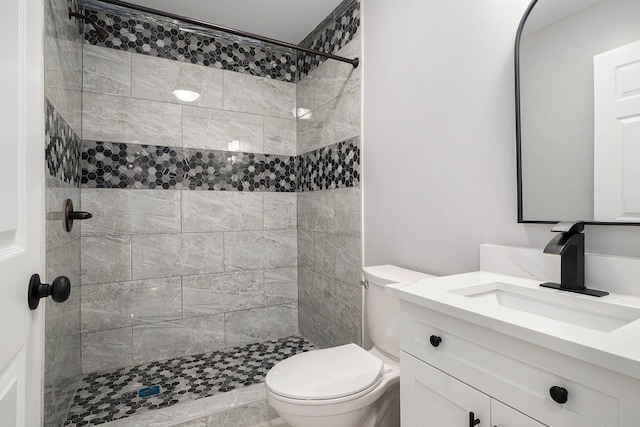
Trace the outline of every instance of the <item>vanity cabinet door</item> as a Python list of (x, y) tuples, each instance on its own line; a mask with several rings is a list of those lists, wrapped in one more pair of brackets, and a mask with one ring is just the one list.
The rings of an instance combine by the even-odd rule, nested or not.
[(486, 395), (404, 352), (401, 352), (401, 423), (402, 427), (491, 427), (490, 412), (491, 399)]
[(491, 401), (491, 415), (492, 419), (491, 424), (492, 427), (545, 427), (544, 425), (500, 402), (493, 399)]

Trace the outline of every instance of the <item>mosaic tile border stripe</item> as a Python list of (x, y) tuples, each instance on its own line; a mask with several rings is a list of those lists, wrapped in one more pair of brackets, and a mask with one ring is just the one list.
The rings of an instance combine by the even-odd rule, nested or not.
[(248, 39), (180, 24), (176, 21), (166, 18), (153, 16), (108, 5), (95, 1), (85, 4), (85, 12), (110, 34), (104, 42), (99, 40), (93, 27), (86, 25), (85, 41), (93, 45), (134, 52), (147, 55), (238, 72), (289, 82), (295, 82), (297, 77), (296, 52), (291, 50)]
[(70, 184), (76, 185), (79, 181), (79, 164), (81, 141), (79, 137), (62, 117), (48, 99), (45, 98), (45, 158), (47, 170), (50, 175)]
[[(350, 42), (354, 38), (358, 31), (360, 26), (360, 0), (345, 0), (321, 23), (300, 43), (301, 46), (330, 53), (335, 53)], [(307, 54), (300, 52), (297, 59), (298, 80), (307, 75), (324, 62), (327, 58)]]
[[(85, 3), (85, 12), (110, 33), (109, 38), (103, 42), (99, 40), (93, 27), (86, 25), (85, 40), (89, 44), (207, 66), (290, 82), (295, 82), (318, 67), (326, 58), (295, 51), (249, 39), (210, 30), (181, 25), (176, 21), (161, 17), (152, 16), (101, 3), (96, 0)], [(345, 0), (299, 44), (306, 47), (331, 53), (335, 53), (353, 39), (360, 27), (360, 0)]]
[(354, 138), (312, 151), (299, 156), (297, 182), (298, 180), (298, 191), (314, 191), (330, 189), (353, 187), (359, 186), (360, 175), (359, 171), (360, 157), (359, 138)]
[[(290, 337), (237, 347), (222, 351), (182, 357), (99, 373), (89, 374), (82, 379), (64, 425), (69, 426), (97, 425), (161, 408), (169, 407), (178, 403), (210, 396), (250, 385), (264, 382), (267, 372), (278, 362), (294, 355), (316, 349), (309, 341), (299, 336)], [(160, 386), (160, 394), (140, 398), (140, 388)]]
[(360, 177), (359, 170), (360, 157), (359, 138), (354, 138), (294, 157), (264, 154), (192, 149), (187, 148), (94, 141), (83, 141), (81, 149), (81, 186), (91, 188), (164, 189), (281, 192), (310, 191), (358, 186)]
[(149, 145), (144, 145), (95, 141), (83, 141), (81, 156), (82, 168), (81, 183), (83, 187), (97, 188), (170, 189), (251, 191), (295, 192), (296, 187), (296, 157), (287, 156), (195, 149)]

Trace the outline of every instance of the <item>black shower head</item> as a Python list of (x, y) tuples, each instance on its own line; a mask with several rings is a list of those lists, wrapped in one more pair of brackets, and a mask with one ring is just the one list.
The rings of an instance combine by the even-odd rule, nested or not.
[(69, 7), (68, 12), (69, 20), (73, 17), (79, 18), (86, 22), (90, 23), (93, 27), (96, 32), (99, 39), (104, 42), (109, 36), (109, 33), (105, 30), (97, 25), (97, 23), (86, 15), (75, 12), (73, 12)]

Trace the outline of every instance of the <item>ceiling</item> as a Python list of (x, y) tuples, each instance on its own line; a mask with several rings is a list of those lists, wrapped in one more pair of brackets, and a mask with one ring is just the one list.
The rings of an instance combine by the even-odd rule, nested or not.
[(131, 3), (196, 19), (227, 27), (245, 31), (291, 43), (298, 44), (340, 4), (343, 0), (124, 0)]
[(586, 9), (606, 0), (580, 0), (544, 1), (540, 0), (535, 6), (527, 20), (523, 31), (523, 35), (530, 34)]

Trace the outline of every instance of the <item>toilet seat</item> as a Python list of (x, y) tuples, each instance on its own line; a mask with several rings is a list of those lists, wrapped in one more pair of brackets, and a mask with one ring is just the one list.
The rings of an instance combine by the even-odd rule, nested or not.
[(384, 372), (384, 364), (381, 360), (355, 344), (349, 344), (341, 346), (309, 352), (297, 355), (278, 363), (267, 375), (265, 381), (268, 391), (287, 400), (318, 401), (337, 400), (342, 401), (362, 395), (377, 387), (381, 380)]

